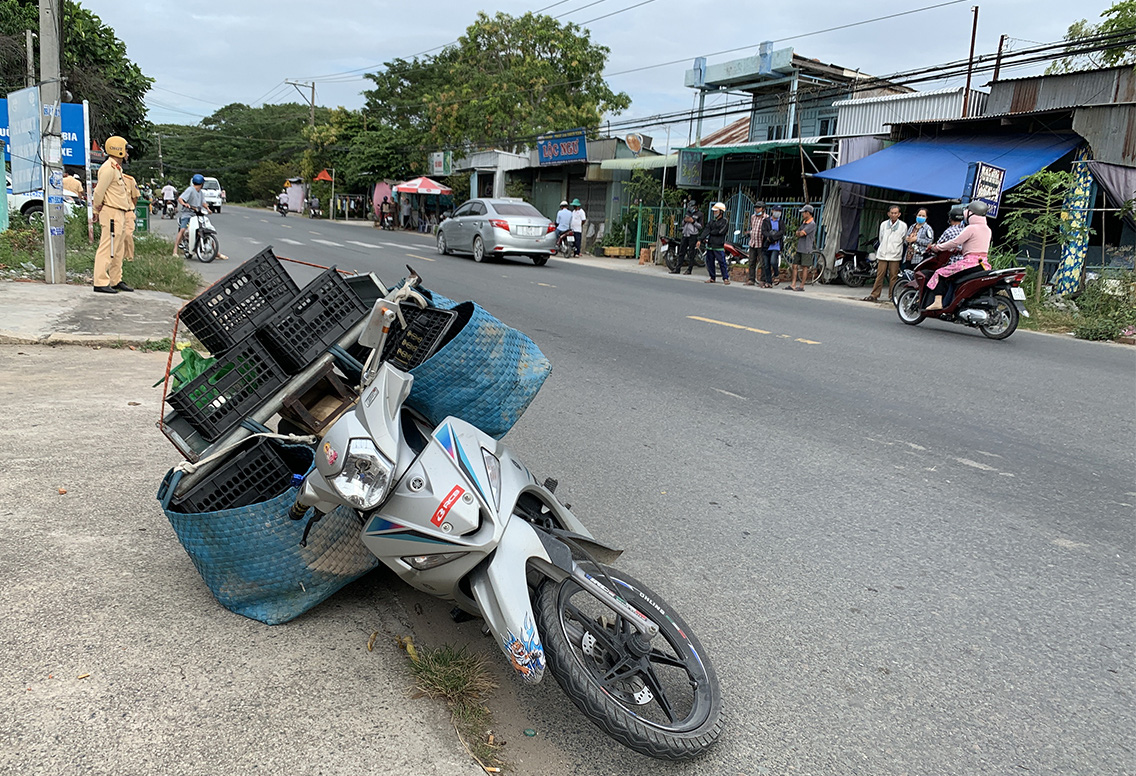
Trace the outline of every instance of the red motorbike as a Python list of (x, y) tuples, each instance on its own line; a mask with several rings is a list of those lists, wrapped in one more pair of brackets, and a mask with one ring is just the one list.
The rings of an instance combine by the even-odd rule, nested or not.
[(1024, 306), (1025, 292), (1019, 287), (1026, 274), (1024, 266), (1000, 270), (985, 270), (981, 266), (966, 270), (947, 278), (940, 278), (937, 290), (944, 293), (943, 309), (930, 311), (925, 308), (933, 301), (935, 293), (927, 290), (926, 285), (935, 271), (947, 265), (951, 258), (950, 252), (941, 252), (930, 256), (912, 270), (907, 270), (898, 281), (896, 291), (896, 308), (901, 322), (916, 326), (928, 317), (977, 328), (988, 338), (1000, 340), (1009, 337), (1017, 328), (1020, 315), (1029, 315)]

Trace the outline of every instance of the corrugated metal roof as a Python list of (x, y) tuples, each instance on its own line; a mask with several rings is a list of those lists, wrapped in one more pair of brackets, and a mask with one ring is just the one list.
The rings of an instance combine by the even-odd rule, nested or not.
[(698, 146), (701, 147), (721, 145), (732, 145), (749, 141), (750, 125), (751, 117), (747, 115), (724, 127), (704, 136)]
[[(836, 134), (840, 137), (853, 137), (886, 134), (891, 124), (935, 120), (953, 119), (961, 116), (964, 91), (962, 87), (911, 94), (847, 100), (836, 103), (837, 111)], [(969, 110), (979, 114), (985, 110), (988, 94), (971, 89)]]
[[(932, 95), (960, 93), (963, 87), (950, 87), (941, 89), (894, 95), (884, 95), (861, 98), (851, 98), (834, 102), (832, 107), (837, 107), (866, 104), (884, 101), (916, 99)], [(984, 93), (972, 89), (972, 93)]]
[(1112, 67), (1089, 70), (1077, 71), (1070, 73), (1043, 73), (1034, 75), (1011, 78), (1001, 78), (996, 81), (987, 82), (986, 86), (993, 86), (994, 84), (1021, 81), (1037, 80), (1047, 78), (1053, 78), (1063, 76), (1067, 76), (1080, 75), (1086, 73), (1116, 70), (1130, 70), (1132, 65), (1120, 65)]
[(991, 113), (1016, 113), (1057, 108), (1074, 108), (1089, 104), (1121, 103), (1136, 100), (1136, 74), (1130, 66), (1125, 67), (1101, 69), (1064, 74), (1056, 74), (993, 82), (988, 106)]
[(1091, 106), (1077, 109), (1074, 116), (1073, 129), (1090, 143), (1095, 160), (1136, 168), (1136, 104), (1129, 103), (1121, 105)]

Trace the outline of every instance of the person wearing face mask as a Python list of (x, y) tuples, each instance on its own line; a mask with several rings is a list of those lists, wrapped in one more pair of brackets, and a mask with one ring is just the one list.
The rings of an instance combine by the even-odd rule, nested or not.
[(965, 270), (981, 266), (987, 270), (992, 269), (987, 259), (991, 238), (991, 231), (986, 219), (987, 205), (980, 201), (972, 201), (965, 207), (963, 220), (967, 224), (955, 238), (935, 244), (931, 249), (937, 252), (946, 251), (958, 251), (962, 254), (961, 258), (935, 271), (927, 284), (927, 289), (935, 294), (934, 300), (925, 309), (930, 311), (943, 309), (943, 295), (941, 290), (937, 290), (941, 279), (948, 278)]
[(920, 262), (925, 252), (934, 240), (934, 232), (932, 228), (927, 222), (927, 211), (924, 207), (917, 211), (915, 222), (909, 229), (905, 238), (906, 250), (904, 262), (909, 265), (914, 265)]

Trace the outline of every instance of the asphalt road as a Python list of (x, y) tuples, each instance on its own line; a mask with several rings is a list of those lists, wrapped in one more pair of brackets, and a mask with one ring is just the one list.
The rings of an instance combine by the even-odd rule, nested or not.
[[(620, 564), (654, 587), (687, 618), (711, 654), (723, 685), (731, 723), (720, 746), (695, 766), (669, 766), (643, 760), (597, 735), (551, 681), (532, 692), (507, 688), (511, 712), (542, 733), (533, 761), (595, 774), (723, 773), (887, 774), (1135, 773), (1133, 692), (1134, 384), (1136, 350), (1023, 332), (996, 343), (971, 330), (933, 322), (906, 328), (889, 309), (836, 303), (813, 295), (704, 284), (689, 278), (611, 271), (554, 258), (543, 269), (518, 259), (477, 264), (467, 257), (439, 257), (425, 237), (227, 207), (214, 221), (229, 261), (202, 268), (212, 280), (269, 242), (284, 256), (378, 273), (393, 283), (409, 261), (438, 292), (476, 301), (535, 340), (555, 366), (545, 388), (507, 440), (539, 476), (557, 476), (565, 499), (598, 536), (628, 550)], [(471, 642), (495, 660), (495, 648), (469, 628)]]

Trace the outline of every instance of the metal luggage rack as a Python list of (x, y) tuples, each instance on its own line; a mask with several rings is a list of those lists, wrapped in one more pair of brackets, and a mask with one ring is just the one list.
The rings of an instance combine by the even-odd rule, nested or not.
[[(246, 421), (211, 443), (176, 411), (169, 411), (157, 424), (160, 430), (189, 462), (195, 463), (252, 435), (285, 407), (285, 399), (295, 393), (334, 363), (346, 371), (357, 372), (362, 367), (347, 351), (358, 343), (359, 336), (367, 322), (366, 317), (349, 329), (332, 347), (290, 378), (258, 408), (247, 416)], [(356, 276), (348, 279), (360, 292), (362, 299), (381, 297), (385, 290), (377, 276), (369, 274)], [(184, 477), (178, 485), (176, 497), (185, 493), (197, 482), (219, 464), (217, 460), (203, 465)]]

